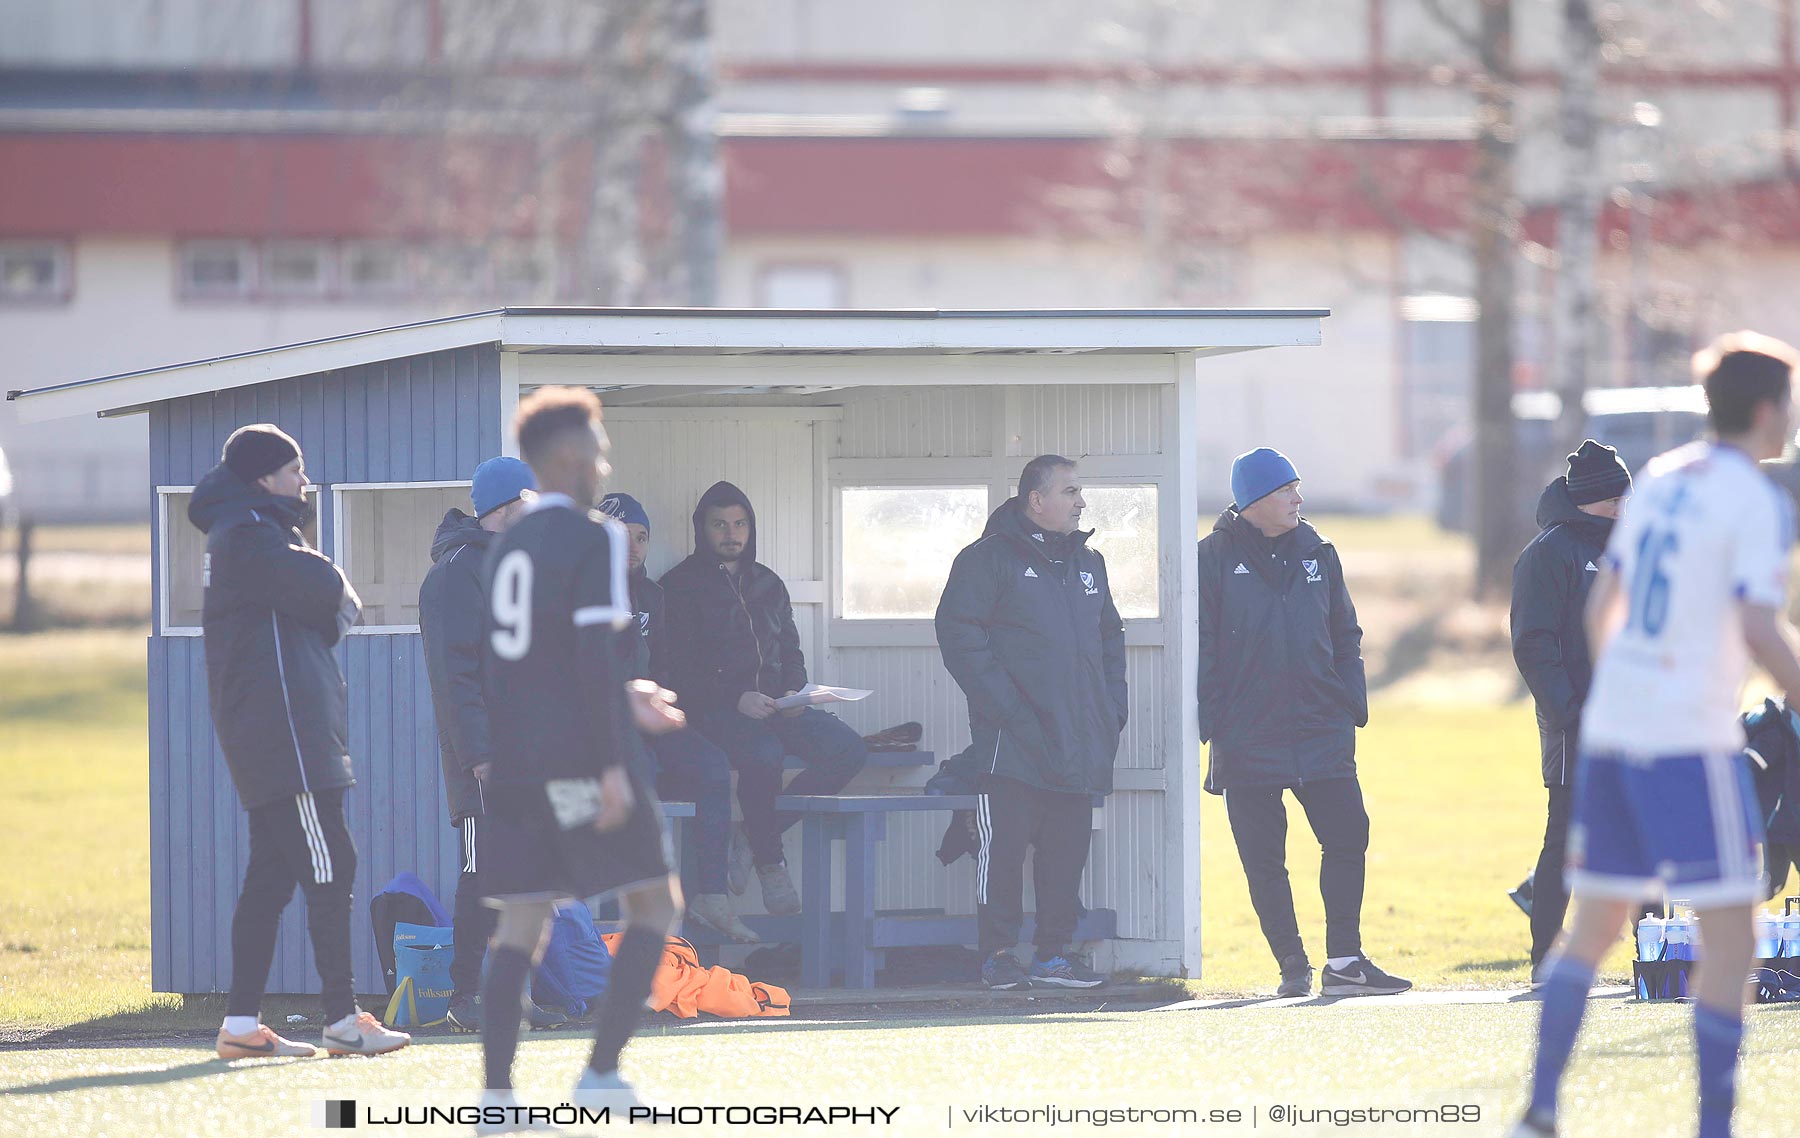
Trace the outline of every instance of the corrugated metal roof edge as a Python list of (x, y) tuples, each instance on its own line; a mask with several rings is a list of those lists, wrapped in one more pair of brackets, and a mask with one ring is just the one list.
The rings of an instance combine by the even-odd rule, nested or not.
[[(843, 309), (821, 310), (555, 306), (503, 308), (421, 321), (75, 381), (7, 392), (9, 402), (47, 397), (52, 404), (77, 404), (63, 411), (46, 413), (47, 417), (133, 408), (191, 391), (174, 391), (169, 383), (151, 385), (153, 391), (120, 392), (103, 407), (83, 406), (88, 400), (65, 398), (99, 385), (134, 384), (159, 378), (172, 381), (182, 373), (220, 369), (221, 388), (273, 380), (368, 362), (356, 349), (359, 342), (378, 338), (396, 341), (392, 356), (375, 358), (395, 358), (486, 343), (507, 345), (505, 319), (618, 317), (622, 321), (649, 318), (743, 320), (897, 321), (907, 322), (999, 320), (1096, 320), (1119, 321), (1205, 319), (1322, 319), (1331, 313), (1325, 308), (1092, 309), (956, 310), (916, 309)], [(305, 353), (318, 357), (292, 370), (274, 362), (283, 356)], [(644, 344), (666, 351), (680, 344)], [(464, 334), (440, 334), (462, 325)], [(692, 347), (702, 351), (709, 345), (697, 341)], [(580, 347), (571, 341), (553, 346)], [(844, 350), (821, 345), (818, 351)]]

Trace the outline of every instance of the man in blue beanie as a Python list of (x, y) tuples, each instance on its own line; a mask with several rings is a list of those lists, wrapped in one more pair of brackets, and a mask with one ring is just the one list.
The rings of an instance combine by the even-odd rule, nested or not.
[[(492, 540), (525, 513), (536, 484), (529, 466), (515, 457), (495, 457), (480, 464), (473, 474), (470, 495), (475, 517), (453, 508), (446, 513), (433, 537), (430, 567), (419, 588), (420, 628), (438, 735), (450, 824), (460, 831), (461, 864), (453, 910), (454, 954), (451, 967), (452, 997), (447, 1017), (453, 1030), (477, 1033), (481, 1028), (480, 991), (483, 959), (496, 921), (494, 910), (482, 904), (479, 883), (480, 849), (479, 828), (485, 812), (483, 786), (492, 758), (488, 710), (483, 696), (480, 673), (480, 639), (486, 592), (482, 569)], [(553, 1027), (567, 1019), (534, 1004), (529, 1017), (534, 1028)]]
[[(644, 736), (644, 753), (655, 769), (641, 773), (663, 799), (695, 803), (696, 862), (686, 914), (738, 943), (757, 943), (761, 938), (736, 915), (728, 894), (728, 847), (731, 831), (731, 767), (725, 754), (698, 731), (690, 726), (661, 736)], [(636, 633), (629, 677), (653, 679), (661, 686), (668, 686), (663, 623), (664, 597), (662, 587), (648, 576), (645, 566), (651, 534), (650, 519), (642, 504), (628, 493), (610, 493), (600, 501), (599, 510), (623, 524), (628, 536), (629, 593)]]
[(1412, 983), (1383, 972), (1363, 954), (1360, 925), (1369, 824), (1355, 767), (1355, 729), (1367, 724), (1368, 708), (1360, 630), (1336, 549), (1302, 518), (1298, 471), (1285, 455), (1261, 447), (1235, 459), (1231, 479), (1234, 500), (1199, 545), (1199, 635), (1198, 700), (1200, 738), (1210, 744), (1206, 790), (1223, 796), (1259, 923), (1280, 968), (1282, 997), (1310, 996), (1313, 971), (1299, 933), (1285, 861), (1287, 814), (1282, 792), (1291, 790), (1303, 807), (1322, 851), (1320, 883), (1326, 914), (1326, 962), (1320, 990), (1326, 996), (1381, 995), (1406, 991)]

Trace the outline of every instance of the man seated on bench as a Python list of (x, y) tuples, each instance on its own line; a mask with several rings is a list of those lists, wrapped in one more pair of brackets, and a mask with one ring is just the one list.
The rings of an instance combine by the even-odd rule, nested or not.
[[(1017, 495), (994, 510), (981, 539), (961, 550), (953, 564), (934, 621), (943, 662), (967, 698), (973, 742), (983, 773), (977, 807), (978, 932), (983, 981), (993, 990), (1035, 986), (1082, 988), (1098, 986), (1105, 978), (1067, 953), (1079, 919), (1079, 882), (1089, 854), (1092, 806), (1112, 789), (1113, 764), (1128, 710), (1123, 624), (1111, 596), (1104, 558), (1086, 544), (1092, 534), (1077, 527), (1085, 505), (1074, 461), (1044, 454), (1024, 465)], [(1029, 972), (1009, 951), (1019, 938), (1022, 922), (1023, 869), (1027, 848), (1035, 848), (1036, 954)]]
[[(643, 735), (643, 753), (653, 769), (639, 773), (665, 801), (693, 801), (696, 832), (694, 894), (687, 898), (686, 915), (739, 943), (755, 943), (761, 938), (738, 918), (727, 894), (727, 843), (731, 828), (730, 767), (724, 754), (691, 726), (656, 736)], [(631, 494), (611, 493), (601, 500), (599, 511), (622, 523), (628, 535), (629, 594), (636, 636), (629, 639), (634, 652), (627, 668), (627, 677), (652, 679), (662, 686), (669, 686), (664, 659), (663, 588), (649, 578), (644, 566), (651, 532), (648, 514)]]
[(829, 795), (839, 793), (865, 765), (868, 747), (855, 731), (832, 715), (813, 708), (777, 709), (774, 701), (803, 687), (808, 680), (788, 592), (778, 574), (756, 560), (756, 517), (748, 499), (737, 486), (721, 480), (706, 491), (693, 513), (695, 552), (664, 575), (668, 681), (696, 729), (722, 749), (738, 774), (738, 799), (744, 820), (742, 832), (733, 832), (728, 887), (743, 893), (753, 864), (768, 913), (780, 915), (798, 914), (802, 904), (786, 866), (781, 834), (798, 819), (776, 813), (775, 802), (781, 793), (785, 756), (794, 755), (806, 766), (784, 790), (793, 795)]

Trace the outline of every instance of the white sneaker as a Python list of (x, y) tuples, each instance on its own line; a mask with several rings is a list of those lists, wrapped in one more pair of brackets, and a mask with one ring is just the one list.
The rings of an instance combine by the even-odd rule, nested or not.
[(499, 1108), (507, 1112), (497, 1120), (490, 1121), (484, 1117), (476, 1122), (474, 1130), (478, 1138), (484, 1136), (523, 1133), (560, 1133), (561, 1129), (545, 1121), (533, 1121), (516, 1116), (512, 1112), (521, 1106), (512, 1090), (497, 1090), (489, 1089), (482, 1092), (478, 1105), (484, 1112), (488, 1108)]
[(755, 867), (758, 876), (765, 910), (772, 915), (783, 916), (799, 914), (802, 909), (802, 902), (785, 863), (777, 863), (773, 865)]
[(323, 1034), (323, 1047), (330, 1056), (360, 1055), (369, 1056), (387, 1053), (406, 1047), (412, 1040), (409, 1034), (388, 1029), (369, 1012), (358, 1010), (353, 1015), (325, 1028)]
[(686, 910), (687, 915), (735, 942), (748, 944), (761, 943), (758, 934), (741, 921), (733, 910), (728, 896), (724, 894), (699, 894), (687, 899)]
[(728, 852), (728, 888), (733, 895), (741, 896), (746, 893), (754, 866), (754, 861), (746, 834), (741, 825), (732, 828)]
[[(666, 1104), (645, 1098), (615, 1070), (604, 1074), (597, 1073), (590, 1067), (585, 1067), (570, 1098), (572, 1105), (593, 1109), (611, 1108), (611, 1123), (630, 1122), (632, 1108), (667, 1109)], [(654, 1120), (639, 1120), (652, 1124)]]
[(1556, 1138), (1556, 1131), (1553, 1120), (1547, 1124), (1533, 1118), (1528, 1112), (1508, 1134), (1508, 1138)]

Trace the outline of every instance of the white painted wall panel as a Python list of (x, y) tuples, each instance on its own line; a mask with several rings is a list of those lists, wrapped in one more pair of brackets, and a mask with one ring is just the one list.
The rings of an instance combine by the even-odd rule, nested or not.
[(1043, 453), (1057, 453), (1076, 459), (1092, 455), (1160, 455), (1163, 444), (1163, 414), (1160, 388), (1153, 385), (1017, 387), (1017, 419), (1009, 425), (1008, 454), (1026, 458)]
[(870, 458), (979, 457), (992, 454), (992, 421), (998, 393), (992, 390), (932, 386), (876, 397), (857, 397), (846, 401), (837, 454), (841, 457)]
[(812, 422), (760, 420), (635, 418), (616, 411), (607, 416), (613, 471), (607, 487), (638, 497), (651, 517), (652, 538), (646, 566), (652, 576), (659, 576), (693, 551), (692, 512), (701, 494), (716, 481), (727, 480), (741, 487), (756, 508), (758, 559), (788, 580), (816, 579), (815, 542), (816, 520)]

